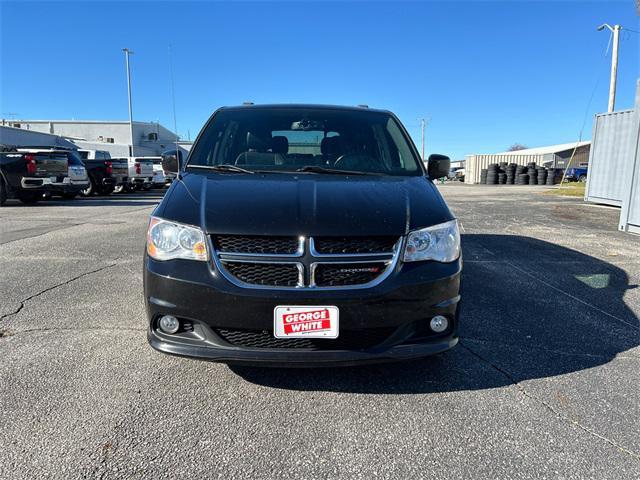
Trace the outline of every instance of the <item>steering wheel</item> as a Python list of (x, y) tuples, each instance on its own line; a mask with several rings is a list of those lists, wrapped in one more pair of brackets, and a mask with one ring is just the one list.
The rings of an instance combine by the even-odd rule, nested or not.
[(342, 154), (336, 159), (333, 165), (334, 168), (337, 167), (339, 168), (341, 166), (340, 163), (344, 163), (344, 159), (347, 155), (346, 154)]

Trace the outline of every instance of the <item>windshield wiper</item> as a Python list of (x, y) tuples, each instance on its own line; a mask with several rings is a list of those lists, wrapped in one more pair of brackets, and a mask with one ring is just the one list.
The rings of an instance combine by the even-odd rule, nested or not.
[(308, 165), (295, 170), (298, 172), (320, 173), (331, 174), (354, 175), (380, 175), (373, 172), (355, 171), (336, 169), (328, 168), (320, 166), (314, 165)]
[(227, 164), (221, 164), (219, 165), (187, 165), (187, 167), (207, 169), (207, 170), (211, 170), (219, 172), (231, 172), (238, 173), (253, 174), (257, 172), (249, 170), (243, 168), (235, 165)]

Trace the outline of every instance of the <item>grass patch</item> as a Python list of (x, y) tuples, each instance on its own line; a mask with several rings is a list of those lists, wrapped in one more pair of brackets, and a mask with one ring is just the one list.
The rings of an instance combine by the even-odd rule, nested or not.
[(586, 183), (576, 182), (572, 182), (570, 183), (566, 183), (544, 191), (543, 193), (549, 195), (567, 196), (576, 197), (584, 197), (586, 185)]

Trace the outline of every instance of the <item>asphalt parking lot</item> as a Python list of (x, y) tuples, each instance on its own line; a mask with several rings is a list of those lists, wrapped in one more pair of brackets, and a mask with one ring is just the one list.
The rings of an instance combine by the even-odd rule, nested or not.
[(583, 204), (580, 200), (539, 194), (545, 187), (444, 185), (440, 189), (463, 225), (464, 265), (461, 343), (450, 352), (415, 362), (340, 369), (276, 369), (242, 368), (167, 356), (153, 351), (146, 343), (141, 270), (146, 220), (161, 194), (146, 193), (25, 206), (12, 202), (0, 210), (0, 478), (8, 478), (410, 478), (640, 478), (640, 287), (640, 238), (617, 232), (617, 209)]

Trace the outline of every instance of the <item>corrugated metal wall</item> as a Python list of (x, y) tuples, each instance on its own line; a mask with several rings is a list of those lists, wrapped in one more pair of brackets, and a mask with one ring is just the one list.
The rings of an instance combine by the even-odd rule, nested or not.
[(632, 136), (630, 144), (631, 161), (632, 167), (628, 168), (627, 176), (623, 181), (625, 185), (625, 192), (623, 196), (623, 204), (621, 212), (619, 226), (620, 230), (633, 233), (640, 234), (640, 79), (637, 84), (635, 110), (632, 123)]
[(489, 164), (505, 162), (510, 163), (515, 163), (519, 165), (526, 165), (531, 162), (534, 162), (538, 165), (543, 165), (544, 161), (544, 155), (540, 154), (527, 155), (483, 154), (466, 156), (465, 169), (465, 183), (472, 184), (476, 184), (480, 182), (480, 173), (482, 169), (486, 169)]
[(592, 144), (589, 161), (589, 169), (585, 194), (586, 201), (617, 206), (621, 206), (625, 190), (625, 179), (632, 162), (633, 154), (632, 148), (634, 136), (633, 125), (633, 110), (622, 111), (595, 115)]

